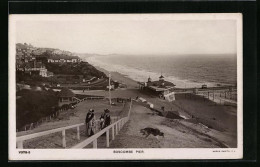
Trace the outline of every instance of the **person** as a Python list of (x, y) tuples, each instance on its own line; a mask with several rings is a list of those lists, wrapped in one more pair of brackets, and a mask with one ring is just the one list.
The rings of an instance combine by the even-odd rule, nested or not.
[(104, 113), (101, 114), (100, 119), (100, 130), (102, 130), (104, 126), (105, 120), (104, 122), (105, 115), (105, 111), (104, 109)]
[(105, 119), (105, 127), (109, 126), (111, 123), (111, 118), (109, 114), (110, 111), (108, 109), (104, 112), (106, 112)]
[(111, 121), (111, 119), (109, 113), (110, 111), (107, 109), (105, 109), (103, 114), (101, 115), (100, 120), (100, 128), (101, 130), (110, 125)]
[(95, 133), (95, 118), (94, 111), (93, 109), (89, 109), (89, 112), (87, 113), (85, 121), (86, 125), (86, 136), (90, 137), (91, 136)]

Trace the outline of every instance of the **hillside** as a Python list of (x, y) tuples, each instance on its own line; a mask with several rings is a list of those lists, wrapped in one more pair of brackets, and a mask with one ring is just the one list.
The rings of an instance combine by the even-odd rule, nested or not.
[[(93, 66), (86, 62), (81, 62), (81, 61), (77, 54), (71, 52), (58, 49), (54, 48), (41, 48), (35, 47), (30, 44), (24, 43), (16, 43), (16, 55), (17, 81), (20, 82), (24, 81), (29, 84), (36, 82), (52, 82), (54, 81), (52, 76), (63, 74), (64, 75), (80, 75), (83, 77), (82, 79), (88, 80), (92, 78), (107, 78), (106, 74), (98, 70)], [(50, 76), (45, 75), (45, 77), (40, 76), (38, 72), (30, 72), (32, 68), (33, 68), (39, 64), (38, 66), (44, 66), (48, 72), (54, 74)], [(53, 62), (48, 62), (48, 59), (53, 59)], [(72, 59), (77, 60), (72, 63)], [(69, 61), (62, 61), (67, 60)]]
[(88, 63), (86, 62), (81, 62), (79, 63), (74, 64), (70, 63), (61, 63), (63, 64), (48, 63), (45, 65), (48, 71), (50, 71), (54, 73), (55, 74), (59, 74), (76, 75), (84, 75), (82, 76), (86, 79), (90, 79), (94, 77), (100, 78), (102, 77), (106, 77), (106, 75), (102, 72), (98, 70), (94, 67)]
[(24, 55), (31, 57), (44, 57), (48, 59), (73, 59), (71, 58), (79, 59), (79, 58), (76, 54), (71, 52), (58, 49), (52, 48), (41, 48), (35, 47), (30, 44), (25, 44), (27, 43), (21, 44), (22, 43), (17, 43), (16, 45), (16, 49), (17, 53)]

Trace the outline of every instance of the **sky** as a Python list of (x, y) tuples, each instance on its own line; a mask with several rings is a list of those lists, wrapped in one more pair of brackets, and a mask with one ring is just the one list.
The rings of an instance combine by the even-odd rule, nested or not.
[(113, 54), (136, 55), (173, 55), (206, 54), (236, 54), (236, 20), (149, 20), (101, 20), (103, 19), (81, 20), (78, 19), (74, 20), (44, 19), (46, 20), (18, 20), (15, 25), (16, 31), (16, 43), (29, 43), (37, 47), (45, 47), (56, 48), (77, 53)]

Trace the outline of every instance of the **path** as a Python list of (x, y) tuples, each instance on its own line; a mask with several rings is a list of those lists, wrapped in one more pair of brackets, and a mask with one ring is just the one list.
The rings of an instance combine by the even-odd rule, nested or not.
[[(204, 127), (200, 124), (194, 124), (185, 120), (173, 120), (163, 117), (156, 115), (149, 109), (139, 105), (134, 104), (131, 113), (130, 120), (123, 128), (119, 133), (115, 140), (111, 143), (110, 147), (113, 148), (212, 148), (225, 147), (225, 145), (213, 137), (207, 134), (210, 130)], [(140, 129), (147, 128), (145, 127), (157, 128), (164, 133), (165, 137), (158, 137), (158, 139), (151, 134), (147, 139), (140, 133)]]

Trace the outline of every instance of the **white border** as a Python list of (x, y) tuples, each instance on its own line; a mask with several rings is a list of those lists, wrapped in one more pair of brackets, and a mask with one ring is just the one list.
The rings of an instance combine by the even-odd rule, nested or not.
[[(160, 159), (239, 159), (243, 158), (243, 71), (242, 48), (242, 14), (238, 13), (219, 13), (209, 14), (203, 14), (88, 14), (84, 14), (42, 15), (44, 14), (36, 15), (9, 15), (9, 92), (9, 160), (121, 160)], [(16, 97), (15, 92), (16, 87), (15, 74), (15, 46), (16, 22), (21, 20), (42, 21), (46, 20), (51, 21), (60, 20), (64, 21), (79, 20), (83, 21), (84, 20), (236, 20), (237, 26), (237, 80), (238, 100), (237, 115), (238, 147), (236, 148), (210, 149), (212, 148), (185, 148), (135, 149), (78, 149), (80, 150), (72, 149), (22, 149), (30, 152), (30, 154), (19, 154), (20, 149), (16, 149), (16, 120), (15, 111), (16, 105), (15, 101)], [(113, 153), (114, 150), (132, 150), (134, 153)], [(145, 153), (136, 153), (137, 150), (143, 150)], [(221, 151), (219, 152), (212, 152), (214, 151)]]

